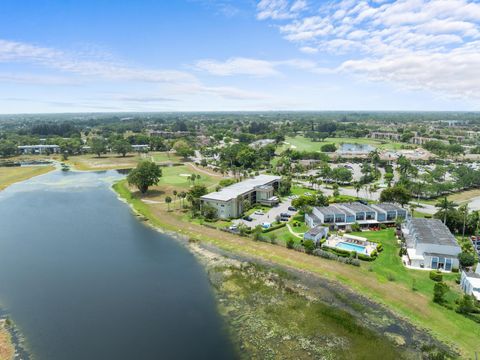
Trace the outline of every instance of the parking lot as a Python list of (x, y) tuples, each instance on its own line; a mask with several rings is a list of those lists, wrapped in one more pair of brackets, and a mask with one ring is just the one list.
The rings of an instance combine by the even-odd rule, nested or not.
[(287, 213), (293, 216), (297, 212), (289, 211), (288, 209), (291, 205), (291, 199), (286, 199), (277, 206), (273, 207), (263, 215), (250, 214), (252, 221), (247, 221), (243, 219), (237, 219), (232, 221), (235, 225), (243, 224), (249, 227), (253, 228), (266, 222), (271, 223), (275, 221), (277, 217), (282, 213)]

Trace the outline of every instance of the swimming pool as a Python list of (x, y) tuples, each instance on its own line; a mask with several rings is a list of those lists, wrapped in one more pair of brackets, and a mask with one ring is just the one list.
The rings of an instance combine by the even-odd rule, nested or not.
[(344, 250), (350, 251), (354, 251), (358, 253), (366, 254), (366, 247), (360, 245), (344, 242), (340, 242), (335, 246), (338, 248)]

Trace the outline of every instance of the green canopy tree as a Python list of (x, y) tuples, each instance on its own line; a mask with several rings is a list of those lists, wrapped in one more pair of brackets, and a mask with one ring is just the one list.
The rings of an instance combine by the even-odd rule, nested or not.
[(137, 187), (142, 194), (146, 193), (149, 187), (156, 184), (160, 179), (162, 175), (162, 171), (160, 167), (153, 162), (149, 161), (141, 161), (135, 169), (131, 170), (127, 177), (128, 183)]
[(101, 138), (94, 138), (91, 142), (91, 151), (99, 157), (107, 151), (107, 145), (105, 140)]
[(113, 150), (117, 153), (125, 157), (127, 153), (132, 151), (132, 147), (129, 142), (123, 139), (122, 140), (118, 140), (114, 142), (113, 146)]

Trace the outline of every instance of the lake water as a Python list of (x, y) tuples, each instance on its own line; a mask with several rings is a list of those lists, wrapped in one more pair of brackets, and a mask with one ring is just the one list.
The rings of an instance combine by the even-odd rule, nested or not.
[(343, 143), (345, 144), (341, 144), (340, 151), (342, 153), (367, 153), (371, 152), (375, 150), (375, 147), (372, 146), (367, 144), (359, 144)]
[(231, 344), (216, 309), (216, 305), (206, 274), (193, 256), (172, 238), (154, 231), (137, 220), (132, 214), (128, 206), (117, 199), (115, 193), (109, 189), (112, 181), (120, 177), (117, 172), (85, 173), (57, 171), (14, 185), (0, 192), (0, 303), (26, 338), (26, 344), (35, 359), (61, 360), (92, 359), (227, 359), (235, 357)]

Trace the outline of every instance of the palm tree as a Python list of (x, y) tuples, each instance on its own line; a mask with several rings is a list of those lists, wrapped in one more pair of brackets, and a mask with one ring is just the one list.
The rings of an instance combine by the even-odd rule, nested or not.
[(176, 200), (178, 192), (175, 190), (173, 190), (174, 200), (176, 203)]
[(168, 195), (165, 199), (166, 204), (167, 202), (168, 211), (170, 211), (170, 203), (172, 202), (172, 198), (169, 196)]
[(359, 197), (359, 193), (362, 187), (362, 184), (360, 182), (356, 181), (355, 181), (353, 185), (355, 189), (357, 198)]
[(439, 212), (442, 211), (444, 212), (444, 224), (446, 224), (447, 214), (448, 211), (455, 209), (455, 208), (457, 205), (457, 204), (453, 202), (448, 200), (446, 196), (443, 199), (438, 202), (435, 206), (440, 209)]
[(462, 242), (463, 242), (465, 235), (466, 221), (468, 214), (468, 204), (465, 204), (459, 207), (460, 214), (461, 213), (463, 216), (463, 221), (462, 238)]

